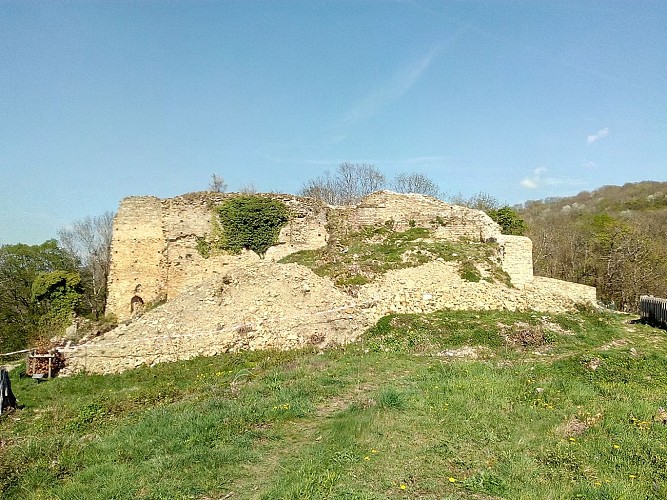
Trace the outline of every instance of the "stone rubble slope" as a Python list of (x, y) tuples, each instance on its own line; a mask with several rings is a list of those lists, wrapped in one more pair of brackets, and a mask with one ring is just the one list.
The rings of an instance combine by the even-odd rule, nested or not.
[[(397, 270), (386, 273), (378, 279), (360, 289), (358, 299), (362, 301), (372, 301), (376, 319), (390, 313), (426, 313), (444, 309), (459, 310), (532, 310), (543, 312), (559, 313), (575, 309), (578, 305), (572, 297), (585, 297), (581, 293), (575, 294), (571, 289), (581, 289), (585, 291), (590, 287), (535, 276), (531, 283), (521, 288), (511, 288), (497, 281), (483, 279), (478, 282), (466, 281), (460, 277), (457, 263), (436, 260), (417, 267)], [(595, 295), (590, 295), (585, 302), (595, 304)]]
[(170, 301), (87, 343), (67, 350), (67, 365), (63, 375), (84, 371), (99, 373), (113, 373), (140, 366), (249, 349), (289, 349), (312, 345), (323, 346), (351, 342), (370, 325), (368, 315), (358, 313), (364, 305), (337, 289), (329, 279), (319, 277), (306, 268), (296, 264), (276, 264), (269, 261), (227, 268), (216, 276), (184, 292)]
[(300, 265), (269, 262), (227, 267), (213, 278), (187, 290), (163, 305), (87, 343), (66, 351), (67, 361), (66, 374), (81, 371), (111, 373), (146, 365), (249, 349), (289, 349), (312, 345), (344, 344), (354, 340), (367, 328), (388, 313), (425, 313), (443, 309), (463, 310), (467, 309), (528, 310), (558, 312), (575, 309), (571, 291), (563, 290), (563, 282), (540, 277), (522, 289), (508, 287), (501, 283), (488, 281), (468, 282), (459, 277), (456, 263), (434, 261), (418, 267), (391, 271), (359, 289), (356, 297), (351, 297), (335, 287), (330, 279), (317, 276), (309, 269)]

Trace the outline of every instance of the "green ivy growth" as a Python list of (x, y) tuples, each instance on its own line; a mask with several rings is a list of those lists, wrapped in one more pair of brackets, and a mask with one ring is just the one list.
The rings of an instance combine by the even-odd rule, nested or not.
[(37, 275), (32, 284), (32, 302), (39, 304), (43, 311), (43, 315), (40, 319), (41, 323), (57, 327), (63, 327), (68, 324), (72, 313), (79, 305), (82, 293), (80, 273), (63, 271), (56, 271), (52, 272), (42, 273)]
[(216, 208), (222, 232), (220, 247), (224, 250), (234, 253), (238, 253), (244, 249), (250, 249), (263, 258), (268, 248), (277, 243), (280, 231), (288, 221), (289, 217), (287, 208), (282, 202), (259, 196), (240, 196), (231, 199), (220, 206)]
[(459, 273), (462, 278), (467, 281), (472, 282), (479, 282), (482, 277), (474, 263), (471, 260), (467, 259), (460, 263), (459, 268)]
[(206, 259), (210, 257), (211, 253), (211, 243), (204, 237), (196, 237), (196, 248), (198, 252), (202, 257)]

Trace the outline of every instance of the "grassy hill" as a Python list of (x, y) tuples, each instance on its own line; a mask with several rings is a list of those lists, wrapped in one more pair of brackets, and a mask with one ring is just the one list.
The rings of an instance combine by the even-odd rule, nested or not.
[(41, 383), (19, 377), (19, 367), (11, 373), (14, 392), (24, 408), (0, 417), (0, 497), (7, 498), (119, 499), (123, 498), (270, 499), (336, 498), (347, 499), (415, 498), (667, 498), (667, 415), (659, 409), (667, 406), (667, 342), (663, 331), (628, 322), (628, 316), (584, 311), (565, 315), (495, 312), (439, 312), (427, 315), (385, 316), (355, 344), (323, 351), (246, 352), (143, 368), (113, 376), (80, 375)]

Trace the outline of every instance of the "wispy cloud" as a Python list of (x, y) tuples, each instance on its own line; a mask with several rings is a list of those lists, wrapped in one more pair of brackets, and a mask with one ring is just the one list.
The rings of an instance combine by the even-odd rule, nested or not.
[(602, 129), (593, 134), (587, 136), (587, 144), (591, 144), (595, 142), (608, 136), (609, 134), (609, 129), (610, 128), (606, 127)]
[(425, 54), (404, 67), (398, 70), (390, 79), (356, 103), (352, 107), (342, 120), (342, 125), (349, 125), (366, 119), (372, 116), (385, 106), (401, 97), (407, 92), (421, 79), (422, 75), (426, 72), (441, 49), (437, 46), (430, 50)]
[(523, 179), (520, 181), (520, 185), (526, 188), (531, 189), (535, 189), (539, 187), (543, 182), (543, 174), (547, 172), (547, 167), (540, 167), (535, 169), (534, 169), (531, 176)]
[(597, 163), (596, 163), (592, 161), (587, 161), (582, 164), (582, 167), (592, 169), (592, 168), (596, 168), (598, 166)]
[(533, 170), (532, 174), (519, 181), (521, 186), (528, 189), (535, 189), (547, 187), (567, 185), (578, 185), (583, 183), (580, 179), (574, 179), (557, 177), (548, 175), (548, 167), (541, 166)]
[(316, 159), (290, 160), (291, 163), (300, 162), (310, 165), (336, 166), (344, 162), (357, 163), (363, 163), (375, 165), (381, 170), (384, 168), (402, 168), (413, 169), (417, 167), (439, 166), (451, 159), (451, 156), (439, 155), (431, 155), (433, 156), (424, 155), (405, 158), (360, 158)]

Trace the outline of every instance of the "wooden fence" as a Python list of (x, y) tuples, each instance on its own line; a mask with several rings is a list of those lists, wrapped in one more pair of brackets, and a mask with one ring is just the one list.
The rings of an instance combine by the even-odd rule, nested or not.
[(651, 296), (642, 295), (640, 298), (640, 309), (642, 321), (651, 324), (667, 328), (667, 299), (659, 298)]

